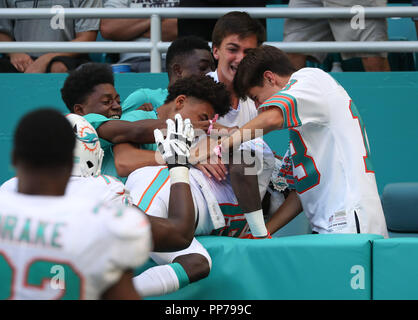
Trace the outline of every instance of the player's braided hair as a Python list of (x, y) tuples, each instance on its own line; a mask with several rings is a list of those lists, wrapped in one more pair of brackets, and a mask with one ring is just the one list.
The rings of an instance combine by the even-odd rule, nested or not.
[(85, 102), (96, 86), (100, 84), (110, 84), (114, 85), (114, 78), (112, 69), (109, 65), (100, 63), (87, 63), (82, 65), (78, 68), (70, 72), (68, 77), (67, 77), (61, 90), (61, 95), (63, 100), (70, 112), (74, 112), (74, 105)]
[(182, 78), (178, 80), (168, 88), (168, 95), (165, 102), (166, 103), (173, 101), (180, 95), (183, 95), (196, 98), (196, 99), (210, 103), (213, 107), (215, 111), (220, 117), (229, 112), (230, 108), (230, 96), (224, 84), (215, 82), (210, 76), (205, 76), (193, 75), (193, 76)]

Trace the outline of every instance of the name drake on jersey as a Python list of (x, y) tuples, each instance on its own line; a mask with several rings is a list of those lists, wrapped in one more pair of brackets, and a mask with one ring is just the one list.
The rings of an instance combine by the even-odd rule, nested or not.
[(4, 215), (0, 214), (0, 239), (6, 241), (18, 242), (20, 243), (25, 242), (29, 244), (38, 245), (44, 247), (61, 248), (60, 237), (62, 233), (62, 228), (66, 226), (66, 224), (61, 222), (53, 223), (42, 221), (32, 218), (27, 218), (23, 219), (12, 215)]

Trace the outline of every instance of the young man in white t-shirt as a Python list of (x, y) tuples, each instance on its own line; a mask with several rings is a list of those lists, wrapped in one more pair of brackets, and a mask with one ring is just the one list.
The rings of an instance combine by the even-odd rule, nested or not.
[(245, 55), (246, 50), (260, 46), (265, 40), (265, 30), (262, 24), (257, 20), (252, 18), (245, 12), (234, 11), (226, 14), (218, 19), (212, 33), (212, 49), (215, 60), (217, 60), (217, 69), (207, 74), (225, 85), (231, 96), (231, 109), (228, 114), (218, 119), (217, 123), (227, 127), (240, 127), (258, 115), (253, 102), (249, 99), (239, 99), (233, 89), (233, 81), (238, 65)]
[[(257, 47), (265, 41), (265, 30), (262, 24), (256, 19), (251, 18), (247, 12), (232, 11), (219, 18), (214, 27), (212, 34), (212, 49), (214, 57), (218, 62), (216, 71), (207, 74), (217, 81), (223, 83), (230, 94), (231, 109), (227, 114), (217, 119), (213, 126), (214, 129), (224, 129), (233, 130), (240, 127), (257, 116), (257, 112), (254, 103), (251, 99), (239, 99), (233, 89), (233, 80), (238, 66), (248, 49)], [(237, 162), (230, 159), (224, 159), (206, 164), (200, 164), (196, 166), (209, 178), (214, 177), (219, 180), (227, 178), (227, 172), (231, 177), (231, 184), (243, 210), (250, 216), (261, 223), (263, 215), (261, 204), (264, 192), (259, 195), (257, 185), (262, 184), (269, 185), (271, 171), (258, 170), (258, 175), (248, 173), (247, 169), (250, 164), (243, 159), (252, 157), (246, 151), (242, 151), (241, 160)], [(267, 230), (258, 230), (257, 236), (263, 236), (268, 235)]]
[(263, 129), (263, 135), (273, 130), (288, 129), (290, 136), (290, 150), (296, 191), (290, 193), (285, 202), (266, 225), (271, 234), (282, 227), (303, 210), (310, 221), (313, 231), (317, 233), (375, 233), (388, 237), (385, 219), (377, 189), (374, 170), (371, 162), (369, 145), (363, 122), (354, 103), (342, 86), (337, 83), (330, 75), (317, 68), (303, 68), (296, 72), (285, 53), (273, 46), (264, 46), (249, 50), (239, 66), (234, 82), (234, 88), (240, 97), (249, 96), (254, 100), (259, 111), (258, 116), (228, 137), (216, 148), (216, 152), (228, 150), (234, 139), (242, 137), (244, 131), (249, 130), (254, 138), (256, 129)]

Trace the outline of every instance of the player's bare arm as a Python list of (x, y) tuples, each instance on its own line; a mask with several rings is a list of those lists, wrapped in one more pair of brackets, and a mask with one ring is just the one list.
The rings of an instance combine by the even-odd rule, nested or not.
[[(278, 130), (282, 128), (283, 124), (283, 115), (281, 109), (273, 107), (261, 113), (255, 118), (250, 121), (238, 130), (235, 131), (228, 137), (222, 140), (222, 149), (226, 150), (230, 148), (235, 145), (239, 146), (242, 143), (253, 139), (268, 133), (274, 130)], [(261, 129), (261, 132), (256, 132)]]
[(106, 300), (140, 300), (141, 297), (135, 289), (132, 282), (133, 274), (132, 269), (123, 273), (118, 282), (113, 285), (109, 288), (102, 294), (101, 299)]
[(171, 185), (168, 212), (168, 219), (151, 216), (147, 216), (150, 220), (154, 246), (154, 251), (161, 252), (167, 252), (178, 251), (187, 248), (193, 239), (194, 235), (194, 221), (195, 213), (192, 195), (188, 184), (184, 183), (176, 183)]
[(267, 230), (272, 234), (279, 230), (293, 219), (300, 213), (303, 211), (302, 205), (296, 191), (294, 190), (289, 193), (286, 199), (283, 203), (272, 216), (270, 220), (266, 224)]
[(165, 139), (161, 130), (155, 130), (155, 140), (158, 148), (158, 152), (164, 160), (168, 167), (170, 174), (170, 195), (168, 209), (168, 219), (163, 219), (149, 216), (151, 222), (154, 245), (154, 251), (176, 251), (187, 248), (192, 241), (194, 236), (195, 212), (193, 199), (189, 183), (189, 165), (190, 147), (194, 138), (194, 130), (189, 119), (183, 121), (180, 115), (176, 113), (175, 122), (167, 119), (167, 135)]
[(147, 166), (155, 166), (164, 164), (165, 162), (159, 153), (151, 150), (147, 150), (141, 149), (130, 143), (121, 143), (113, 146), (114, 162), (116, 170), (118, 175), (122, 177), (127, 177), (131, 173), (137, 169)]
[(116, 120), (108, 121), (102, 124), (97, 130), (98, 133), (101, 138), (111, 142), (114, 144), (128, 142), (142, 144), (151, 143), (155, 142), (153, 133), (154, 129), (162, 129), (166, 127), (166, 124), (164, 120), (156, 119), (148, 119), (144, 120), (140, 120), (132, 122), (128, 121), (120, 120)]
[[(146, 119), (144, 120), (139, 120), (131, 122), (132, 121), (116, 120), (108, 121), (100, 125), (100, 126), (97, 130), (98, 134), (101, 138), (111, 142), (114, 144), (123, 143), (127, 142), (140, 144), (155, 143), (154, 134), (154, 129), (164, 129), (166, 126), (166, 120), (160, 119)], [(195, 121), (191, 123), (195, 129), (207, 130), (209, 126), (209, 121)]]

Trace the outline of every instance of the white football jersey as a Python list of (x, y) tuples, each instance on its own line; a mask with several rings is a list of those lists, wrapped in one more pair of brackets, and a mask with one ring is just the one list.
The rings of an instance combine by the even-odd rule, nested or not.
[[(221, 117), (216, 122), (227, 127), (235, 127), (233, 126), (241, 127), (248, 122), (253, 119), (258, 115), (255, 105), (254, 101), (249, 98), (245, 100), (240, 99), (237, 109), (231, 108), (229, 112), (225, 115)], [(216, 70), (207, 74), (213, 78), (217, 82), (219, 82), (217, 72)]]
[[(67, 185), (66, 191), (66, 195), (71, 195), (87, 197), (91, 199), (102, 200), (109, 203), (130, 205), (131, 203), (129, 192), (126, 190), (124, 185), (121, 181), (114, 177), (106, 175), (99, 175), (97, 176), (81, 177), (71, 176)], [(4, 190), (17, 192), (17, 186), (18, 182), (17, 177), (13, 177), (0, 186), (0, 191)]]
[(150, 225), (144, 214), (138, 209), (121, 205), (115, 206), (91, 200), (85, 197), (65, 196), (38, 196), (5, 191), (0, 193), (0, 204), (2, 209), (0, 219), (0, 267), (1, 299), (98, 299), (109, 288), (119, 280), (123, 272), (141, 266), (149, 257), (149, 253), (152, 245)]
[(354, 103), (342, 86), (337, 83), (329, 74), (317, 68), (304, 68), (292, 74), (288, 83), (283, 89), (260, 105), (260, 111), (273, 107), (278, 107), (282, 110), (284, 121), (283, 128), (289, 129), (290, 139), (290, 148), (295, 186), (305, 212), (312, 225), (312, 230), (321, 233), (350, 233), (355, 232), (380, 234), (387, 237), (387, 228), (377, 188), (374, 170), (371, 162), (369, 144), (362, 119)]
[[(248, 226), (244, 215), (237, 203), (236, 197), (228, 180), (220, 182), (214, 179), (208, 179), (198, 169), (190, 168), (190, 186), (194, 203), (196, 216), (195, 219), (197, 225), (195, 235), (210, 235), (208, 234), (231, 236), (238, 236), (243, 235), (248, 232)], [(136, 170), (128, 176), (126, 183), (126, 187), (129, 191), (132, 198), (133, 204), (137, 206), (147, 214), (164, 218), (168, 218), (168, 212), (170, 192), (170, 178), (168, 168), (163, 166), (151, 166), (141, 168)], [(218, 205), (225, 221), (223, 227), (215, 229), (213, 219), (211, 216), (205, 196), (199, 183), (195, 178), (205, 179), (208, 193), (214, 196), (214, 202), (209, 205)]]

